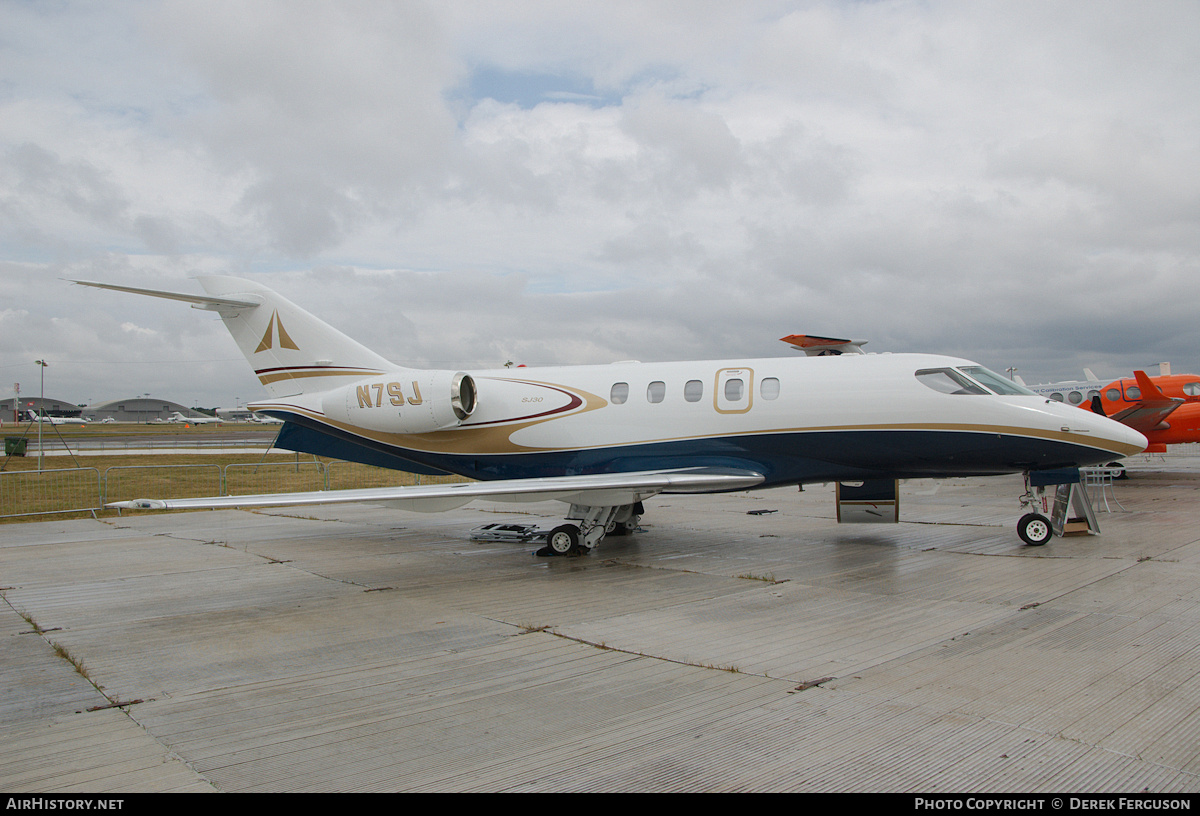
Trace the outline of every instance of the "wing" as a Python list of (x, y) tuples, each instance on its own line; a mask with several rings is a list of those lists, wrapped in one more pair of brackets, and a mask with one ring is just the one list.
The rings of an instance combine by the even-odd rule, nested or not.
[(685, 469), (444, 484), (273, 494), (173, 499), (142, 499), (110, 503), (105, 507), (128, 509), (208, 509), (250, 507), (274, 507), (355, 502), (376, 503), (417, 511), (441, 511), (456, 508), (476, 499), (507, 502), (556, 500), (590, 506), (617, 506), (636, 503), (659, 493), (703, 493), (746, 489), (760, 484), (765, 478), (757, 472), (717, 468), (689, 468)]
[(1131, 407), (1115, 413), (1111, 418), (1143, 433), (1154, 430), (1174, 411), (1183, 404), (1182, 400), (1172, 399), (1164, 394), (1143, 371), (1135, 371), (1134, 375), (1141, 393), (1141, 399)]

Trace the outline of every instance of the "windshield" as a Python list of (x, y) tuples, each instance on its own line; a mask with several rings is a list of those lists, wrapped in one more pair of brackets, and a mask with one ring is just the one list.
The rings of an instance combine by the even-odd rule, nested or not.
[(918, 370), (915, 374), (916, 378), (924, 385), (936, 391), (947, 394), (964, 394), (981, 395), (989, 393), (954, 369), (949, 368)]
[(1034, 392), (1005, 377), (982, 366), (964, 366), (959, 369), (994, 392), (1001, 395), (1014, 395), (1037, 396)]
[(991, 393), (1002, 395), (1018, 395), (1037, 396), (1033, 392), (1004, 377), (981, 366), (964, 366), (956, 369), (952, 368), (924, 369), (915, 372), (916, 378), (924, 385), (942, 393), (958, 395), (985, 395)]

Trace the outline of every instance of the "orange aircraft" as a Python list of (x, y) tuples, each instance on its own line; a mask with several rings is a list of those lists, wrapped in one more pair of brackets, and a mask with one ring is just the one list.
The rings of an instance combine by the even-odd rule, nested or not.
[(1144, 434), (1149, 442), (1146, 453), (1164, 453), (1168, 444), (1200, 442), (1200, 376), (1192, 374), (1166, 375), (1151, 378), (1143, 371), (1134, 371), (1134, 377), (1115, 381), (1104, 387), (1091, 403), (1092, 410), (1116, 420)]

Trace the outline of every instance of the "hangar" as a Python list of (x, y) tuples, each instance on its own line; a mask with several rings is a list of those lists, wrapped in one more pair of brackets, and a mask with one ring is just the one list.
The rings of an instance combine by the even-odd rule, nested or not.
[(14, 411), (19, 410), (25, 412), (32, 409), (47, 416), (80, 417), (83, 412), (83, 407), (70, 401), (36, 396), (19, 396), (0, 400), (0, 417), (6, 420), (14, 420)]
[(93, 421), (99, 421), (109, 418), (119, 422), (149, 422), (157, 420), (162, 421), (168, 420), (175, 411), (189, 417), (200, 415), (187, 406), (165, 399), (146, 395), (98, 403), (86, 406), (83, 410), (84, 416)]

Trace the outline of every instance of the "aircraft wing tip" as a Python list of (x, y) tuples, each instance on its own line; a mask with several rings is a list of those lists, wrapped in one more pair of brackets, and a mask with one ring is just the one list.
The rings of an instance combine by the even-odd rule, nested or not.
[(135, 500), (107, 503), (104, 507), (114, 509), (131, 509), (154, 510), (163, 510), (168, 509), (167, 502), (162, 500), (144, 499), (137, 499)]

